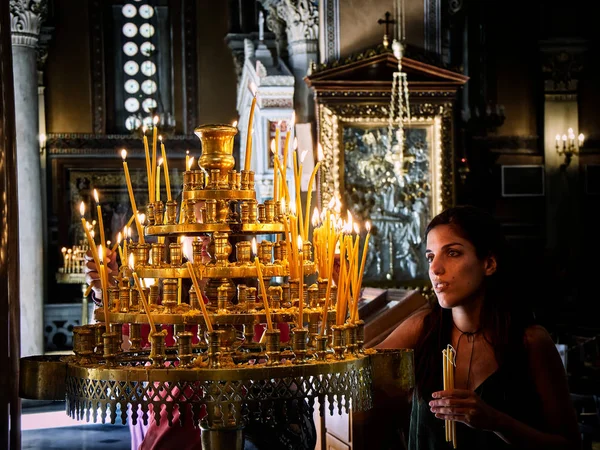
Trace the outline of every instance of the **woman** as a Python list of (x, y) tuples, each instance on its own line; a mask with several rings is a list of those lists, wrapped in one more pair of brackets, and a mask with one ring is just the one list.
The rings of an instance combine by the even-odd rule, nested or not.
[[(411, 348), (415, 349), (416, 387), (414, 392), (409, 435), (409, 449), (448, 449), (445, 437), (444, 420), (456, 421), (457, 444), (460, 449), (495, 449), (512, 448), (573, 449), (580, 448), (580, 437), (575, 413), (571, 403), (564, 367), (551, 337), (543, 327), (534, 324), (532, 318), (517, 301), (516, 293), (518, 288), (507, 272), (511, 267), (505, 256), (507, 246), (498, 223), (486, 212), (470, 206), (449, 208), (434, 218), (426, 229), (426, 257), (429, 263), (429, 276), (438, 299), (430, 310), (419, 312), (405, 320), (378, 348)], [(442, 350), (450, 343), (456, 351), (455, 389), (442, 390)]]

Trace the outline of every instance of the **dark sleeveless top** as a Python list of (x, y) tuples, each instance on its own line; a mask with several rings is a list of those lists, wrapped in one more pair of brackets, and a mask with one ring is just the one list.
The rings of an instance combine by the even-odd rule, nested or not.
[[(512, 361), (508, 365), (504, 365), (486, 379), (475, 391), (485, 403), (519, 421), (541, 431), (543, 421), (541, 401), (530, 378), (526, 375), (527, 371), (524, 365)], [(448, 449), (452, 448), (452, 444), (445, 441), (445, 420), (436, 418), (429, 408), (430, 395), (420, 400), (415, 392), (413, 396), (409, 436), (409, 450), (427, 450)], [(457, 449), (461, 450), (481, 450), (514, 449), (518, 448), (507, 444), (493, 432), (474, 429), (462, 423), (456, 422)]]

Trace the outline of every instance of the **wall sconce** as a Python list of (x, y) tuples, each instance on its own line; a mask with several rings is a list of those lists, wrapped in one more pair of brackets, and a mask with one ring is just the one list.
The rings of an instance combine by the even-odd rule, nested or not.
[(560, 156), (564, 155), (565, 159), (564, 167), (569, 165), (571, 161), (573, 155), (579, 154), (579, 150), (582, 146), (585, 138), (581, 132), (577, 138), (577, 143), (573, 129), (569, 128), (566, 134), (561, 135), (557, 134), (555, 140), (555, 147), (558, 154)]
[(46, 148), (47, 136), (43, 133), (39, 135), (40, 151), (40, 153), (44, 153), (44, 152)]

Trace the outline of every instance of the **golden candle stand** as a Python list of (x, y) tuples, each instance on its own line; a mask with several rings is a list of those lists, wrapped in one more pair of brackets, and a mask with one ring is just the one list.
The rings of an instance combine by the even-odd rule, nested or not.
[[(191, 416), (195, 425), (202, 428), (202, 449), (242, 449), (242, 430), (251, 418), (273, 419), (273, 405), (284, 403), (283, 411), (289, 410), (293, 402), (304, 404), (312, 411), (315, 400), (319, 400), (321, 415), (327, 403), (330, 414), (343, 411), (364, 412), (372, 408), (373, 379), (391, 374), (397, 389), (407, 392), (412, 386), (412, 351), (379, 352), (363, 349), (364, 321), (335, 327), (336, 303), (333, 294), (327, 313), (327, 335), (321, 335), (326, 279), (305, 290), (302, 322), (298, 323), (299, 279), (289, 280), (290, 270), (282, 239), (276, 243), (263, 241), (253, 262), (246, 235), (284, 234), (283, 214), (272, 199), (257, 206), (253, 171), (233, 171), (233, 139), (238, 129), (228, 125), (207, 125), (195, 129), (202, 142), (203, 153), (199, 159), (201, 170), (188, 170), (184, 175), (182, 202), (178, 218), (176, 201), (158, 202), (146, 208), (147, 218), (144, 236), (191, 237), (210, 234), (209, 261), (204, 264), (197, 260), (192, 266), (196, 275), (208, 281), (206, 289), (208, 325), (199, 302), (204, 301), (193, 288), (189, 292), (189, 303), (178, 302), (177, 286), (191, 275), (183, 261), (180, 241), (166, 243), (160, 239), (151, 244), (129, 245), (128, 250), (133, 256), (133, 267), (138, 277), (158, 280), (154, 287), (145, 288), (152, 320), (158, 331), (164, 325), (173, 325), (175, 347), (165, 347), (166, 330), (149, 335), (150, 348), (141, 348), (141, 324), (150, 322), (126, 265), (121, 267), (119, 285), (108, 288), (108, 318), (101, 307), (94, 312), (99, 323), (74, 328), (74, 355), (66, 357), (28, 357), (21, 360), (20, 393), (25, 398), (66, 399), (67, 413), (76, 419), (115, 423), (118, 419), (147, 422), (152, 415), (158, 423), (164, 407), (169, 425), (178, 426), (173, 420), (173, 413), (178, 410), (181, 423)], [(255, 324), (267, 322), (266, 311), (274, 324), (285, 322), (291, 326), (292, 340), (281, 343), (279, 329), (266, 330), (263, 342), (253, 342)], [(304, 276), (315, 274), (316, 268), (308, 251), (301, 266)], [(267, 294), (268, 308), (256, 286), (259, 263)], [(129, 346), (123, 346), (122, 324), (129, 324)], [(197, 325), (198, 344), (192, 344), (193, 334), (185, 329), (187, 325)], [(272, 276), (284, 279), (282, 286), (269, 286)], [(202, 254), (200, 242), (194, 244), (194, 259)], [(162, 279), (162, 301), (158, 286)], [(235, 248), (236, 261), (229, 257)]]

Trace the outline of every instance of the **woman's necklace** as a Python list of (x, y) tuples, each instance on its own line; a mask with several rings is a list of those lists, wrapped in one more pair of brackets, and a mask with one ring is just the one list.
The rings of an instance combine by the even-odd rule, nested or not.
[(469, 389), (470, 381), (471, 366), (473, 361), (474, 349), (475, 336), (482, 330), (479, 328), (473, 332), (466, 332), (457, 327), (453, 321), (453, 325), (460, 333), (457, 343), (456, 348), (456, 353), (458, 357), (458, 355), (461, 338), (466, 335), (467, 339), (467, 342), (471, 342), (471, 350), (469, 360), (468, 371), (467, 375), (466, 388)]

